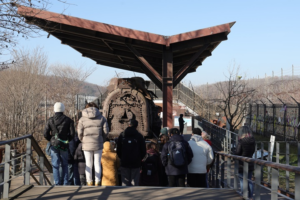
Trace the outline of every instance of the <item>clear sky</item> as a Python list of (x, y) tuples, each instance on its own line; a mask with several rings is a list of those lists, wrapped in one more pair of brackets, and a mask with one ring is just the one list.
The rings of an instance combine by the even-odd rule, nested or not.
[[(237, 22), (232, 28), (227, 41), (222, 42), (195, 72), (187, 75), (183, 82), (187, 84), (191, 81), (194, 86), (224, 80), (224, 74), (227, 70), (229, 65), (234, 61), (241, 66), (241, 71), (246, 72), (248, 77), (264, 77), (266, 72), (270, 77), (273, 70), (279, 76), (281, 68), (290, 73), (292, 64), (298, 69), (294, 72), (300, 74), (300, 0), (295, 0), (282, 1), (276, 0), (212, 0), (208, 1), (200, 0), (111, 0), (68, 0), (74, 4), (69, 6), (55, 3), (49, 7), (49, 11), (60, 13), (63, 9), (67, 7), (65, 14), (77, 17), (124, 27), (168, 36), (235, 21)], [(20, 46), (27, 48), (33, 48), (37, 46), (42, 46), (49, 57), (50, 64), (59, 62), (74, 65), (79, 63), (88, 66), (96, 66), (97, 70), (88, 78), (88, 82), (102, 85), (119, 72), (123, 78), (134, 76), (133, 72), (121, 70), (99, 65), (87, 58), (83, 58), (80, 54), (68, 46), (61, 44), (59, 40), (53, 37), (47, 38), (46, 32), (42, 37), (19, 41)]]

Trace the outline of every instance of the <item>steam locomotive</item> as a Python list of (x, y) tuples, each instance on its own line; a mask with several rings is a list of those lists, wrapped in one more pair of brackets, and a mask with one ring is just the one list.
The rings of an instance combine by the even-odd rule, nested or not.
[(103, 114), (106, 118), (109, 126), (110, 131), (108, 136), (111, 140), (116, 137), (128, 127), (128, 123), (130, 119), (134, 119), (138, 121), (138, 125), (137, 129), (144, 137), (148, 138), (157, 137), (159, 134), (161, 126), (161, 120), (158, 114), (158, 107), (153, 103), (153, 99), (155, 96), (152, 92), (147, 90), (150, 83), (149, 81), (145, 81), (143, 78), (137, 77), (132, 78), (115, 78), (111, 80), (108, 89), (108, 94), (103, 104)]

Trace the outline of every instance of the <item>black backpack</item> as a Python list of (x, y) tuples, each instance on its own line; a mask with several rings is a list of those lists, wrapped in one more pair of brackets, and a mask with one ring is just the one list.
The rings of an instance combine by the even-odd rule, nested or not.
[(143, 173), (149, 176), (152, 176), (156, 174), (158, 170), (158, 160), (159, 158), (157, 154), (149, 154), (147, 153), (145, 157), (142, 161), (143, 161), (142, 164), (142, 173)]
[(124, 137), (124, 133), (123, 135), (122, 142), (122, 152), (125, 152), (126, 152), (126, 156), (124, 153), (122, 155), (122, 159), (126, 160), (127, 163), (133, 162), (133, 163), (137, 161), (137, 160), (141, 160), (140, 155), (139, 143), (138, 142), (136, 138), (130, 137)]
[(184, 145), (183, 142), (177, 141), (171, 141), (168, 146), (169, 159), (169, 163), (174, 166), (177, 167), (181, 167), (187, 164), (186, 157), (186, 150)]

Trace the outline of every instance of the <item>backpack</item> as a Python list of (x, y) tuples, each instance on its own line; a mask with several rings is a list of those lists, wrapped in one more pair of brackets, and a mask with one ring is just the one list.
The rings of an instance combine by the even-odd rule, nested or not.
[[(122, 153), (123, 151), (122, 159), (125, 158), (126, 162), (136, 162), (137, 160), (141, 160), (140, 155), (139, 143), (138, 142), (136, 138), (130, 137), (124, 137), (124, 133), (123, 135), (122, 142)], [(125, 151), (127, 155), (124, 155)]]
[(174, 166), (177, 167), (179, 167), (183, 166), (187, 164), (186, 157), (186, 150), (184, 145), (183, 142), (177, 141), (171, 141), (168, 146), (169, 163)]
[(156, 154), (149, 154), (147, 153), (145, 157), (142, 161), (143, 161), (142, 164), (142, 173), (144, 173), (149, 176), (154, 175), (156, 174), (158, 170), (157, 171), (158, 167), (158, 155)]
[(59, 132), (56, 126), (55, 125), (53, 117), (50, 121), (50, 127), (52, 128), (53, 134), (53, 135), (50, 141), (51, 145), (56, 149), (63, 150), (63, 151), (67, 151), (68, 149), (68, 145), (69, 141), (67, 140), (61, 140), (58, 135), (59, 135)]

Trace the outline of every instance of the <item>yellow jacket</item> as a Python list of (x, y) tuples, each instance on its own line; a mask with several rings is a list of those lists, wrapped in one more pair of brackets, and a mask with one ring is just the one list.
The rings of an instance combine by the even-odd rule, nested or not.
[(105, 142), (103, 146), (103, 151), (101, 160), (102, 168), (102, 174), (103, 174), (101, 186), (117, 186), (118, 184), (118, 169), (120, 166), (120, 161), (118, 157), (116, 152), (113, 149), (113, 147), (111, 143), (109, 142)]

